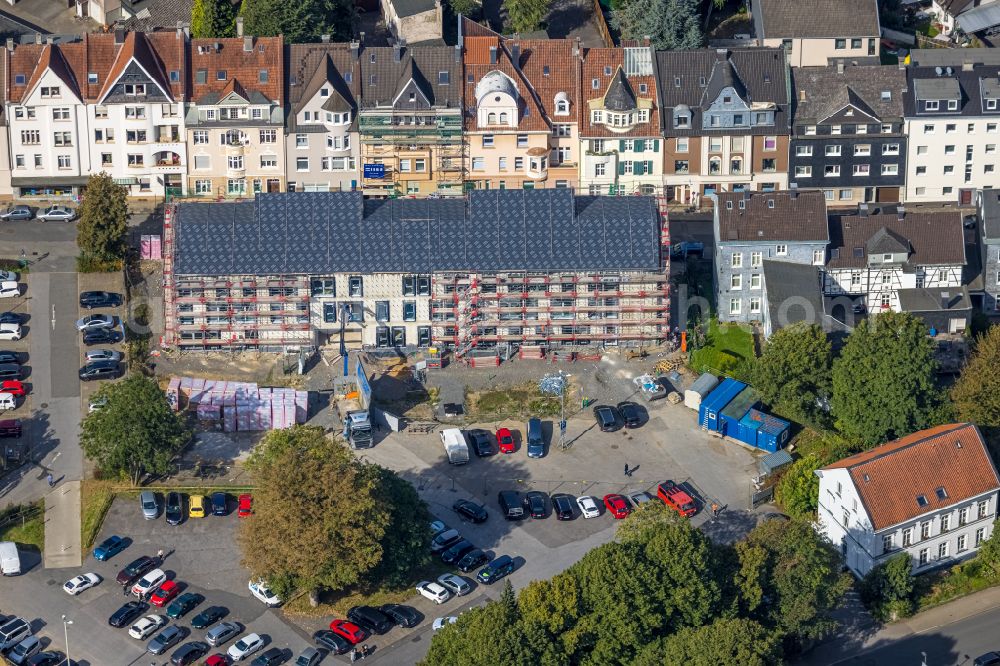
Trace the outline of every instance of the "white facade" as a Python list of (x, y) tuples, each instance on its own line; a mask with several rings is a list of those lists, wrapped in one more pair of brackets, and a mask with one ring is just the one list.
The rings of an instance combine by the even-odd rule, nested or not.
[(657, 138), (620, 139), (616, 138), (582, 139), (581, 145), (585, 147), (580, 169), (580, 187), (586, 193), (595, 195), (618, 194), (653, 194), (660, 191), (663, 181), (663, 160), (661, 151), (662, 139)]
[(874, 567), (900, 552), (907, 552), (911, 558), (915, 574), (973, 555), (984, 540), (990, 537), (997, 508), (998, 494), (995, 490), (916, 517), (904, 522), (875, 532), (848, 469), (840, 468), (818, 470), (820, 484), (818, 513), (819, 529), (842, 553), (847, 567), (858, 577), (863, 577)]
[(960, 288), (962, 284), (962, 265), (917, 266), (911, 271), (905, 271), (900, 263), (888, 263), (881, 265), (872, 262), (867, 268), (829, 269), (824, 272), (824, 293), (830, 295), (848, 294), (853, 295), (864, 295), (867, 311), (872, 312), (889, 309), (897, 312), (901, 311), (898, 294), (899, 289), (932, 288)]
[(968, 205), (973, 203), (972, 195), (975, 190), (996, 185), (1000, 174), (1000, 118), (931, 116), (905, 118), (905, 132), (909, 138), (907, 142), (907, 167), (906, 188), (904, 200), (908, 202), (955, 201)]
[(324, 110), (323, 106), (329, 101), (331, 95), (339, 95), (330, 84), (323, 87), (300, 109), (295, 118), (296, 131), (288, 133), (286, 140), (286, 157), (287, 181), (296, 184), (297, 191), (326, 191), (349, 190), (356, 188), (359, 180), (358, 174), (359, 140), (354, 110), (344, 106), (335, 111)]

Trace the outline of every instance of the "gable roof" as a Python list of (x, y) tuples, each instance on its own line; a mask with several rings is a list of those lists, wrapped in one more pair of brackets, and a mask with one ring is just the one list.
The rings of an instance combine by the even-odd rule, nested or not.
[[(907, 211), (900, 220), (898, 214), (856, 215), (835, 216), (830, 218), (830, 250), (827, 268), (863, 268), (868, 265), (867, 258), (870, 254), (882, 254), (882, 250), (873, 250), (868, 243), (878, 236), (877, 247), (900, 247), (908, 244), (910, 249), (908, 263), (912, 265), (964, 265), (966, 261), (962, 215), (959, 211), (927, 212), (916, 213)], [(888, 248), (886, 252), (903, 251)]]
[(36, 65), (23, 93), (25, 97), (31, 94), (41, 79), (47, 71), (51, 71), (71, 92), (79, 98), (81, 94), (75, 77), (65, 57), (61, 46), (54, 44), (43, 46)]
[[(916, 432), (868, 451), (851, 456), (818, 470), (817, 475), (829, 469), (844, 469), (848, 471), (875, 531), (882, 530), (940, 509), (977, 497), (1000, 487), (1000, 480), (981, 433), (975, 425), (967, 423), (952, 423)], [(925, 498), (922, 505), (918, 500), (919, 496)], [(943, 488), (942, 498), (936, 491)]]
[[(580, 114), (581, 135), (592, 137), (626, 138), (631, 137), (659, 137), (659, 105), (657, 99), (655, 69), (650, 70), (649, 74), (630, 74), (626, 63), (626, 48), (590, 48), (583, 50)], [(635, 124), (631, 130), (624, 132), (613, 132), (603, 124), (591, 122), (590, 113), (584, 108), (585, 102), (604, 97), (607, 105), (606, 94), (610, 92), (619, 95), (618, 99), (612, 98), (612, 102), (620, 103), (627, 102), (626, 96), (631, 94), (637, 105), (639, 100), (649, 100), (651, 105), (648, 122)], [(620, 78), (627, 86), (627, 90), (622, 90), (623, 86), (612, 86), (613, 82)]]
[(758, 39), (788, 38), (820, 38), (879, 37), (880, 29), (876, 0), (752, 0), (751, 9)]
[(719, 243), (735, 242), (796, 241), (828, 241), (828, 234), (826, 201), (823, 192), (818, 190), (799, 191), (793, 199), (792, 192), (727, 192), (717, 194), (715, 208), (719, 223)]
[(291, 105), (291, 111), (287, 119), (289, 132), (297, 129), (297, 115), (327, 82), (332, 88), (330, 97), (323, 105), (323, 110), (341, 112), (356, 109), (361, 76), (360, 61), (352, 55), (351, 45), (344, 43), (321, 43), (317, 44), (292, 44), (287, 47), (288, 58), (287, 98)]
[(897, 120), (903, 117), (903, 97), (907, 87), (905, 70), (892, 66), (849, 65), (839, 72), (837, 66), (809, 67), (793, 68), (791, 73), (794, 89), (793, 97), (797, 124), (816, 124), (832, 116), (849, 104), (878, 120)]
[[(246, 37), (207, 39), (194, 39), (190, 40), (191, 84), (192, 98), (197, 104), (215, 105), (233, 91), (242, 90), (241, 96), (252, 104), (274, 104), (280, 107), (284, 104), (284, 72), (283, 37)], [(199, 70), (205, 73), (204, 82), (199, 82), (197, 76)], [(266, 71), (266, 81), (261, 80), (263, 71)], [(250, 50), (245, 49), (248, 39)]]
[(604, 97), (604, 108), (615, 111), (631, 111), (637, 109), (637, 99), (621, 67), (619, 67), (616, 71), (609, 85)]
[(866, 243), (866, 248), (869, 255), (889, 253), (909, 253), (911, 249), (909, 241), (896, 232), (885, 227), (881, 227), (870, 237)]
[[(538, 131), (549, 131), (550, 127), (543, 111), (539, 105), (534, 91), (520, 69), (513, 63), (512, 54), (497, 37), (469, 37), (464, 40), (465, 55), (463, 59), (465, 71), (465, 126), (467, 130), (478, 129), (477, 116), (478, 95), (477, 89), (485, 78), (502, 76), (502, 80), (513, 83), (514, 90), (507, 91), (519, 100), (519, 115), (517, 128), (507, 128), (512, 132), (517, 130)], [(490, 63), (491, 53), (495, 55), (495, 63)]]
[[(462, 108), (462, 66), (459, 49), (446, 46), (408, 46), (397, 49), (400, 57), (396, 57), (397, 47), (365, 47), (360, 55), (362, 80), (359, 98), (362, 110), (391, 107), (411, 78), (435, 108)], [(441, 72), (447, 73), (448, 83), (440, 83)]]
[[(519, 48), (520, 70), (525, 79), (534, 91), (543, 113), (554, 123), (576, 123), (581, 110), (580, 91), (581, 61), (576, 43), (570, 39), (522, 39), (505, 42), (510, 53), (515, 45)], [(565, 96), (570, 105), (570, 116), (555, 116), (555, 98), (561, 94)]]
[(105, 98), (132, 61), (136, 62), (144, 71), (161, 89), (168, 97), (175, 99), (172, 87), (160, 60), (148, 41), (146, 33), (138, 32), (127, 32), (124, 41), (120, 46), (98, 97), (101, 101)]
[(843, 333), (851, 330), (850, 326), (829, 314), (829, 304), (822, 291), (823, 277), (820, 266), (771, 259), (763, 259), (764, 290), (766, 298), (767, 318), (771, 327), (771, 333), (782, 328), (801, 322), (812, 324), (819, 324), (827, 333)]

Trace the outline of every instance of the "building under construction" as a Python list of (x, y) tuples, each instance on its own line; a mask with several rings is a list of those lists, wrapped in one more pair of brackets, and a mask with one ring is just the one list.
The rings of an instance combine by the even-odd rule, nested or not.
[(167, 210), (164, 236), (166, 345), (187, 349), (239, 349), (286, 350), (345, 341), (349, 348), (415, 348), (433, 346), (465, 352), (508, 345), (548, 348), (657, 344), (669, 335), (669, 243), (665, 221), (652, 197), (575, 196), (570, 189), (473, 191), (466, 197), (431, 199), (364, 199), (359, 192), (259, 194), (254, 202), (176, 204)]

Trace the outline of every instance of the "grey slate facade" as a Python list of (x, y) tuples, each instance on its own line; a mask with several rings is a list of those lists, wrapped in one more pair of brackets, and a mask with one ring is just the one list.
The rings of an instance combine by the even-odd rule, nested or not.
[(1000, 190), (989, 188), (981, 190), (977, 193), (977, 206), (978, 220), (981, 239), (980, 248), (984, 287), (983, 310), (988, 313), (994, 313), (998, 311), (1000, 302)]

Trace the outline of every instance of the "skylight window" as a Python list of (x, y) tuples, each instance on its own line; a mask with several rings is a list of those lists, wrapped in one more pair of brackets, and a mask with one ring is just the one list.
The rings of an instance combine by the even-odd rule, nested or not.
[(919, 507), (927, 507), (928, 503), (926, 496), (921, 494), (916, 497), (916, 500)]
[(935, 492), (938, 499), (943, 500), (948, 497), (947, 492), (944, 487), (938, 487)]

